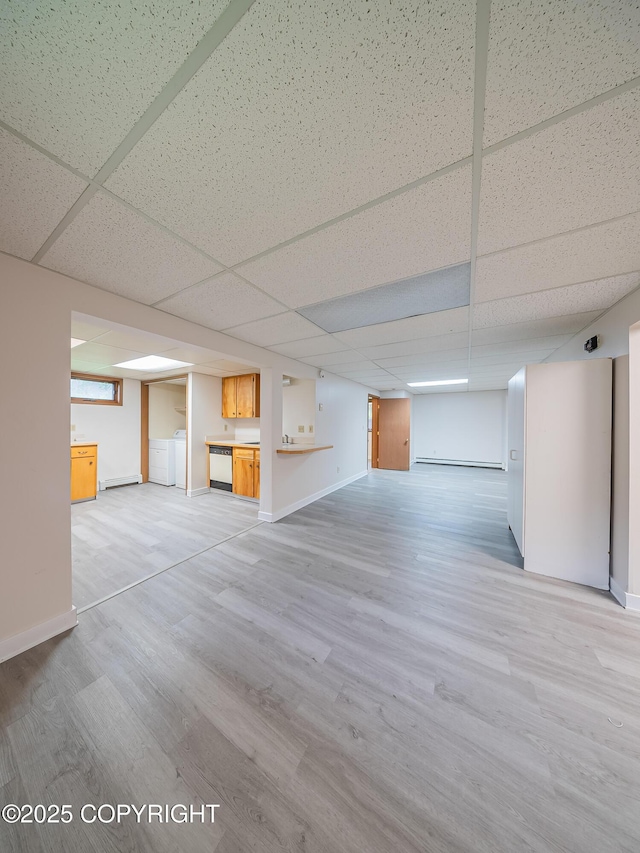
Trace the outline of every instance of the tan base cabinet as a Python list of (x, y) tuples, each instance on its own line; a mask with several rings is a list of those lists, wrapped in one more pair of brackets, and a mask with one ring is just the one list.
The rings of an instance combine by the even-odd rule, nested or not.
[(222, 418), (256, 418), (260, 416), (260, 374), (247, 374), (238, 376), (222, 377)]
[(233, 447), (233, 484), (232, 489), (234, 494), (255, 498), (259, 498), (260, 494), (259, 472), (260, 460), (260, 450), (255, 450), (248, 448), (237, 448)]
[(70, 496), (72, 502), (95, 499), (97, 494), (97, 445), (86, 445), (77, 447), (70, 447), (71, 485)]

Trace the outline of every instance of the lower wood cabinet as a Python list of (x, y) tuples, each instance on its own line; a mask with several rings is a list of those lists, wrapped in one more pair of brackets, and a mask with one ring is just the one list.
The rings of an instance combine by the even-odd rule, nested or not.
[(70, 450), (71, 482), (70, 497), (73, 502), (95, 499), (97, 494), (97, 445), (83, 445), (81, 446), (72, 446)]
[(260, 451), (249, 448), (237, 448), (233, 447), (233, 480), (232, 491), (236, 494), (248, 497), (259, 498), (260, 492), (259, 475)]

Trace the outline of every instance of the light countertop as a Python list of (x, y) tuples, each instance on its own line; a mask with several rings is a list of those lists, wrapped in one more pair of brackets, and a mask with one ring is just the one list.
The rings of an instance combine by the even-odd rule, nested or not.
[(243, 441), (227, 440), (208, 440), (204, 442), (208, 446), (234, 447), (258, 450), (260, 449), (260, 444), (241, 442)]
[(71, 442), (70, 445), (71, 448), (76, 447), (92, 447), (98, 445), (98, 441), (81, 441), (77, 442)]

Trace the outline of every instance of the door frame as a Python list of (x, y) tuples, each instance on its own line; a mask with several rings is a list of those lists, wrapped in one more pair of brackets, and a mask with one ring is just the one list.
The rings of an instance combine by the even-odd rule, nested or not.
[[(149, 481), (149, 476), (149, 385), (176, 379), (185, 379), (188, 387), (188, 374), (181, 374), (173, 376), (153, 379), (147, 379), (141, 380), (141, 414), (140, 419), (141, 431), (140, 460), (140, 470), (143, 484)], [(188, 408), (187, 406), (186, 417), (186, 451), (188, 460)], [(186, 475), (186, 491), (188, 490), (189, 484), (189, 472), (187, 464)]]
[(379, 404), (380, 398), (379, 396), (368, 394), (368, 403), (372, 402), (372, 418), (371, 441), (371, 468), (378, 468), (379, 440)]

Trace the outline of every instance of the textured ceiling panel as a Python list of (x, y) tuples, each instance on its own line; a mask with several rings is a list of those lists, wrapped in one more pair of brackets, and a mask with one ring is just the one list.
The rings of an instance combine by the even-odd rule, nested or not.
[[(328, 364), (322, 360), (322, 355), (317, 357), (301, 359), (306, 363), (321, 368), (326, 369), (334, 373), (340, 374), (344, 372), (354, 372), (363, 369), (369, 369), (378, 367), (374, 363), (362, 358), (362, 360), (355, 359), (349, 362), (337, 363), (332, 363)], [(346, 357), (359, 355), (353, 352), (342, 354)]]
[(408, 340), (415, 340), (432, 336), (437, 337), (453, 333), (462, 332), (468, 328), (468, 308), (463, 307), (441, 312), (399, 320), (368, 327), (336, 333), (335, 337), (343, 341), (348, 345), (359, 349), (363, 346), (374, 346)]
[[(536, 352), (540, 350), (553, 351), (571, 340), (572, 334), (533, 338), (519, 338), (511, 340), (472, 346), (472, 358), (505, 354), (518, 354), (524, 352)], [(488, 330), (476, 330), (473, 334), (473, 339), (477, 335), (482, 335)], [(494, 329), (490, 331), (498, 331), (511, 328), (519, 328), (515, 327), (503, 327), (499, 330)], [(490, 332), (485, 338), (491, 338)]]
[(257, 345), (266, 347), (301, 339), (311, 338), (323, 334), (322, 330), (294, 312), (286, 312), (275, 316), (225, 329), (226, 334)]
[(486, 156), (483, 161), (478, 246), (479, 254), (484, 254), (596, 223), (640, 210), (640, 160), (637, 141), (640, 135), (640, 87)]
[(539, 362), (551, 354), (555, 348), (551, 348), (535, 350), (525, 350), (515, 353), (506, 353), (490, 355), (477, 355), (477, 347), (475, 352), (472, 353), (472, 358), (471, 365), (474, 370), (509, 364), (513, 362), (514, 358), (525, 363)]
[(588, 2), (567, 2), (556, 0), (493, 0), (491, 4), (490, 34), (484, 124), (484, 146), (490, 145), (586, 101), (640, 74), (640, 4), (626, 0), (592, 0)]
[(220, 266), (166, 233), (106, 194), (98, 192), (80, 212), (42, 259), (42, 265), (107, 290), (146, 304), (151, 304), (218, 271)]
[(9, 133), (0, 128), (0, 250), (30, 260), (48, 237), (57, 224), (88, 185)]
[(161, 310), (215, 330), (226, 328), (235, 323), (241, 318), (249, 322), (282, 313), (284, 309), (282, 305), (261, 292), (232, 272), (224, 272), (207, 281), (202, 282), (163, 301), (158, 306)]
[(383, 4), (358, 0), (311, 3), (300, 0), (261, 0), (247, 13), (110, 179), (108, 186), (141, 209), (228, 264), (236, 263), (375, 198), (471, 154), (475, 4), (470, 0), (434, 0), (427, 5), (419, 0), (389, 0)]
[(535, 293), (522, 295), (476, 305), (474, 309), (473, 322), (474, 328), (485, 328), (492, 327), (575, 314), (579, 311), (603, 311), (640, 285), (640, 272), (622, 276)]
[(342, 375), (358, 374), (362, 374), (374, 372), (379, 372), (382, 370), (373, 362), (365, 360), (361, 361), (357, 361), (347, 364), (336, 364), (332, 365), (328, 368), (334, 373)]
[(27, 3), (0, 3), (0, 60), (3, 70), (3, 81), (0, 90), (0, 115), (5, 122), (73, 166), (92, 176), (96, 173), (175, 72), (227, 4), (225, 0), (193, 0), (189, 3), (171, 3), (164, 0), (138, 0), (134, 3), (118, 3), (102, 0), (31, 0)]
[[(82, 320), (72, 317), (71, 326), (71, 337), (86, 341), (102, 336), (109, 332), (108, 326), (101, 324), (100, 325)], [(136, 348), (130, 347), (128, 343), (124, 348)], [(118, 346), (114, 341), (111, 345)]]
[(397, 356), (405, 356), (432, 352), (452, 350), (468, 346), (468, 333), (459, 332), (459, 333), (425, 337), (420, 337), (396, 343), (360, 347), (360, 351), (369, 358), (375, 360)]
[(471, 167), (462, 167), (448, 174), (311, 235), (293, 244), (239, 267), (241, 273), (271, 295), (293, 308), (307, 305), (468, 260), (470, 252)]
[(468, 357), (468, 347), (451, 350), (438, 351), (414, 355), (410, 355), (381, 358), (376, 359), (377, 364), (392, 372), (404, 368), (408, 368), (418, 366), (427, 366), (433, 364), (438, 364), (449, 361), (461, 360)]
[(299, 309), (299, 313), (330, 333), (382, 323), (405, 318), (469, 305), (470, 264), (463, 264), (428, 273)]
[(640, 212), (624, 218), (555, 237), (534, 244), (523, 246), (478, 259), (476, 268), (475, 301), (480, 302), (618, 275), (640, 269)]
[(348, 350), (332, 353), (320, 354), (307, 357), (299, 357), (299, 360), (312, 365), (319, 366), (327, 366), (358, 362), (367, 360), (365, 356), (354, 350), (348, 349)]
[(443, 379), (464, 378), (468, 375), (468, 360), (467, 358), (440, 364), (427, 366), (416, 366), (408, 368), (401, 368), (390, 371), (395, 376), (401, 379), (405, 382), (420, 381), (431, 381)]
[(307, 357), (327, 354), (330, 353), (343, 353), (345, 349), (344, 344), (330, 335), (322, 335), (308, 340), (297, 341), (272, 347), (270, 348), (276, 352), (285, 356), (298, 359), (302, 357)]
[[(99, 345), (125, 349), (134, 350), (142, 353), (153, 354), (161, 353), (176, 346), (176, 342), (171, 339), (149, 334), (142, 332), (136, 333), (132, 332), (130, 333), (114, 330), (106, 331), (96, 341)], [(79, 335), (80, 339), (84, 336)]]
[(74, 369), (79, 369), (74, 367), (76, 363), (91, 364), (106, 366), (137, 358), (147, 354), (142, 351), (136, 351), (107, 346), (91, 342), (89, 342), (76, 347), (71, 350), (71, 364)]
[(493, 344), (503, 342), (523, 341), (529, 338), (538, 338), (552, 336), (572, 335), (578, 332), (596, 318), (600, 312), (592, 311), (575, 315), (515, 324), (499, 327), (474, 330), (472, 334), (472, 345), (479, 345)]

